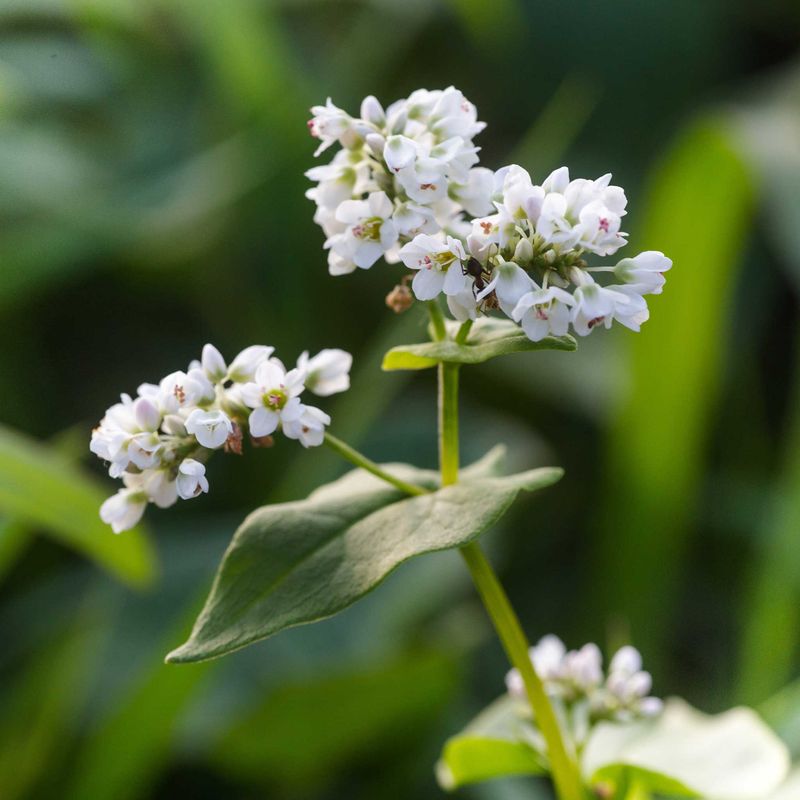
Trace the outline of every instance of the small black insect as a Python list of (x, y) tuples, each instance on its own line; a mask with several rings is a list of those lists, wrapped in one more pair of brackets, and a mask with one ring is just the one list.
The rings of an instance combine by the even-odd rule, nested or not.
[(484, 270), (480, 262), (475, 257), (470, 257), (468, 261), (464, 264), (462, 264), (462, 273), (465, 275), (471, 275), (474, 279), (476, 289), (480, 292), (485, 288), (484, 274)]

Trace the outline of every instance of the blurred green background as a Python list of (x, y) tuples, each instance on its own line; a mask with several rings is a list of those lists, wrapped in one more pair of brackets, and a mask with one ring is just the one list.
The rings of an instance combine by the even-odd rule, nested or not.
[[(210, 495), (166, 512), (148, 511), (144, 528), (115, 538), (97, 519), (98, 502), (117, 488), (88, 454), (89, 431), (118, 394), (183, 366), (210, 340), (229, 357), (251, 342), (273, 344), (288, 362), (304, 349), (340, 346), (355, 354), (353, 390), (328, 404), (335, 432), (377, 459), (435, 464), (434, 376), (377, 373), (381, 353), (393, 344), (423, 338), (425, 321), (418, 308), (397, 319), (382, 304), (401, 271), (385, 265), (349, 277), (329, 278), (303, 172), (315, 162), (305, 126), (309, 106), (328, 97), (352, 112), (369, 92), (387, 103), (418, 88), (460, 87), (490, 125), (479, 138), (484, 166), (521, 162), (539, 179), (562, 163), (590, 178), (611, 170), (628, 192), (631, 250), (662, 249), (676, 263), (642, 333), (595, 334), (575, 353), (520, 354), (464, 371), (462, 447), (467, 461), (503, 440), (515, 465), (562, 464), (567, 478), (537, 498), (523, 499), (486, 542), (532, 639), (554, 630), (574, 646), (593, 639), (610, 648), (630, 637), (642, 648), (659, 694), (679, 693), (710, 712), (744, 701), (758, 706), (795, 749), (800, 746), (800, 610), (800, 59), (800, 6), (791, 0), (623, 0), (613, 3), (506, 0), (225, 0), (1, 0), (0, 5), (0, 575), (0, 797), (88, 800), (189, 797), (306, 800), (440, 797), (431, 769), (443, 740), (503, 689), (504, 661), (457, 555), (444, 553), (405, 566), (374, 594), (335, 620), (287, 632), (225, 659), (198, 666), (163, 666), (162, 656), (185, 636), (232, 531), (248, 511), (261, 502), (297, 498), (345, 469), (327, 452), (305, 452), (286, 440), (270, 450), (213, 459)], [(464, 797), (521, 800), (544, 797), (536, 782), (510, 782), (464, 791)]]

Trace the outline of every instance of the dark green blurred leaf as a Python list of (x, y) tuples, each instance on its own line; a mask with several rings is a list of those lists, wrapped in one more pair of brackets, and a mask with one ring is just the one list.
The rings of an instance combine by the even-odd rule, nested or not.
[(362, 470), (354, 470), (335, 482), (316, 490), (306, 500), (262, 507), (249, 516), (236, 533), (219, 570), (210, 595), (188, 642), (168, 655), (169, 662), (193, 662), (224, 655), (292, 626), (321, 620), (345, 609), (379, 585), (398, 565), (418, 555), (463, 546), (499, 520), (521, 490), (531, 491), (555, 483), (563, 472), (556, 468), (543, 468), (505, 477), (492, 477), (501, 453), (494, 451), (463, 473), (462, 483), (436, 490), (438, 474), (395, 463), (384, 468), (404, 481), (433, 490), (428, 494), (410, 497)]
[[(475, 323), (464, 345), (451, 340), (439, 341), (393, 347), (384, 357), (382, 368), (387, 371), (398, 370), (414, 370), (430, 368), (441, 362), (464, 364), (478, 364), (499, 356), (515, 353), (549, 349), (567, 351), (574, 351), (578, 345), (571, 336), (549, 337), (537, 342), (531, 342), (519, 326), (508, 320), (485, 317)], [(450, 324), (447, 329), (454, 334), (458, 327)]]
[(69, 460), (54, 448), (43, 445), (9, 429), (0, 427), (0, 512), (28, 524), (40, 526), (57, 540), (87, 556), (120, 579), (137, 587), (149, 583), (155, 575), (155, 558), (145, 534), (138, 528), (116, 537), (100, 519), (98, 513), (100, 505), (105, 498), (104, 493)]
[(444, 789), (451, 790), (467, 785), (492, 779), (518, 775), (538, 775), (548, 773), (542, 757), (531, 744), (533, 731), (530, 720), (525, 717), (526, 704), (506, 695), (493, 703), (471, 722), (463, 732), (449, 739), (444, 747), (441, 759), (437, 767), (437, 779)]
[(24, 669), (19, 672), (8, 696), (9, 700), (0, 713), (0, 791), (4, 800), (46, 796), (37, 793), (55, 770), (62, 766), (63, 743), (72, 736), (74, 722), (89, 688), (90, 666), (94, 648), (92, 632), (85, 619), (79, 619), (74, 627), (61, 635), (27, 662)]
[(144, 796), (163, 768), (168, 763), (178, 721), (196, 695), (211, 665), (195, 665), (185, 670), (175, 670), (154, 658), (151, 668), (114, 711), (98, 724), (82, 748), (71, 772), (74, 778), (60, 796), (66, 800), (133, 800)]
[(453, 654), (424, 652), (406, 655), (382, 666), (327, 677), (307, 683), (290, 683), (272, 692), (260, 707), (247, 714), (214, 748), (214, 758), (227, 773), (246, 780), (276, 782), (302, 786), (321, 783), (335, 771), (352, 762), (360, 763), (375, 752), (391, 751), (413, 742), (445, 709), (458, 687), (458, 673)]

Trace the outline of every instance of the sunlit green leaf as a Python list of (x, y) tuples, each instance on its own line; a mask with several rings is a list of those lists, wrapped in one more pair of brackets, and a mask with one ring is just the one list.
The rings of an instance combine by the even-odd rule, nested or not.
[(448, 740), (444, 747), (441, 759), (437, 767), (437, 778), (443, 788), (451, 790), (470, 784), (502, 777), (545, 774), (546, 769), (541, 756), (532, 744), (532, 727), (524, 712), (526, 706), (510, 696), (503, 696), (486, 709), (461, 733)]
[[(485, 317), (476, 322), (464, 344), (459, 344), (451, 339), (412, 345), (403, 345), (393, 348), (385, 355), (382, 368), (386, 370), (415, 370), (433, 367), (442, 362), (465, 364), (477, 364), (502, 355), (546, 349), (573, 351), (578, 346), (571, 336), (549, 337), (537, 342), (531, 342), (519, 326), (508, 320)], [(453, 333), (457, 330), (457, 326), (448, 325), (448, 331)]]
[(0, 512), (21, 521), (38, 526), (58, 540), (87, 556), (119, 578), (132, 584), (141, 585), (152, 579), (155, 569), (154, 556), (147, 539), (139, 528), (116, 537), (99, 518), (98, 509), (106, 495), (68, 459), (55, 448), (45, 446), (7, 428), (0, 428)]
[(409, 559), (422, 554), (463, 546), (499, 521), (520, 490), (531, 491), (551, 484), (561, 478), (561, 469), (543, 468), (504, 477), (491, 477), (499, 454), (494, 452), (464, 472), (462, 483), (437, 490), (438, 473), (399, 464), (386, 465), (385, 469), (405, 481), (430, 489), (428, 494), (410, 497), (362, 470), (354, 470), (333, 483), (316, 490), (305, 500), (262, 507), (249, 516), (237, 531), (224, 558), (207, 601), (188, 642), (170, 654), (168, 660), (176, 662), (198, 661), (228, 653), (292, 626), (321, 620), (343, 610), (380, 584), (389, 573)]
[(701, 797), (707, 800), (748, 800), (766, 795), (777, 788), (787, 777), (790, 763), (788, 751), (780, 740), (751, 709), (739, 708), (714, 716), (702, 714), (680, 700), (675, 699), (668, 702), (663, 714), (654, 721), (643, 721), (626, 724), (600, 723), (591, 736), (582, 755), (582, 770), (591, 783), (617, 783), (627, 776), (655, 792), (676, 797)]
[(606, 599), (597, 606), (605, 618), (609, 613), (623, 614), (630, 620), (635, 640), (653, 654), (670, 628), (665, 619), (670, 612), (685, 541), (690, 529), (723, 363), (723, 348), (727, 338), (726, 306), (734, 287), (741, 245), (752, 219), (753, 193), (749, 174), (723, 126), (705, 119), (687, 129), (663, 162), (653, 181), (647, 218), (638, 241), (668, 254), (674, 261), (663, 296), (650, 300), (652, 316), (639, 335), (627, 339), (631, 380), (611, 431), (603, 538), (596, 562), (592, 596)]

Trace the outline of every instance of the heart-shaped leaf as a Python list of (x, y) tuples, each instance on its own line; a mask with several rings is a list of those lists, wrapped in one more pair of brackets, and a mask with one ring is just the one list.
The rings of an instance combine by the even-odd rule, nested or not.
[(573, 351), (578, 347), (572, 336), (548, 337), (535, 343), (527, 337), (520, 327), (509, 320), (486, 317), (482, 317), (474, 324), (465, 344), (459, 344), (454, 340), (458, 325), (451, 322), (447, 325), (449, 338), (445, 340), (409, 345), (403, 345), (393, 348), (386, 353), (382, 366), (384, 371), (401, 370), (417, 370), (433, 367), (442, 362), (465, 364), (478, 364), (495, 357), (513, 353), (549, 349)]
[(752, 709), (739, 708), (714, 716), (704, 715), (679, 699), (668, 701), (664, 712), (657, 720), (623, 725), (602, 722), (592, 734), (583, 753), (582, 766), (585, 777), (593, 784), (618, 783), (623, 776), (632, 776), (651, 791), (674, 797), (701, 797), (707, 800), (751, 800), (769, 795), (787, 778), (790, 762), (787, 748)]
[(290, 627), (320, 620), (342, 611), (381, 583), (399, 564), (420, 554), (463, 546), (493, 525), (506, 511), (520, 490), (530, 491), (552, 484), (563, 475), (559, 468), (543, 468), (505, 477), (495, 476), (501, 452), (494, 451), (477, 464), (463, 471), (460, 484), (438, 489), (438, 474), (400, 464), (386, 465), (385, 469), (403, 480), (432, 490), (428, 493), (411, 497), (361, 470), (352, 471), (340, 479), (315, 491), (306, 500), (262, 507), (249, 516), (235, 534), (216, 577), (210, 595), (188, 641), (166, 657), (172, 662), (191, 662), (221, 656)]
[(463, 732), (449, 739), (445, 745), (436, 772), (438, 780), (443, 789), (450, 791), (463, 786), (496, 778), (525, 775), (537, 775), (546, 774), (547, 770), (542, 757), (532, 743), (536, 734), (527, 714), (527, 705), (507, 695), (500, 698), (488, 707), (465, 728)]

